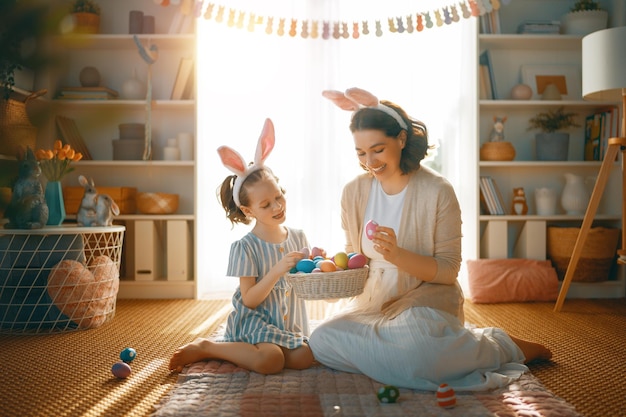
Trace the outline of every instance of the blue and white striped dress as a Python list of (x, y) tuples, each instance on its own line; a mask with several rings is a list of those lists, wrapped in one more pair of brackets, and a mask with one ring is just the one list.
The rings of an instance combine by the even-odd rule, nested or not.
[[(240, 288), (238, 287), (232, 299), (234, 310), (229, 315), (223, 341), (237, 341), (255, 344), (264, 342), (271, 343), (290, 349), (297, 348), (307, 341), (309, 333), (306, 307), (303, 300), (298, 298), (293, 292), (283, 276), (277, 282), (268, 297), (258, 306), (254, 309), (250, 309), (243, 304)], [(246, 234), (243, 238), (235, 242), (231, 246), (227, 276), (239, 277), (250, 276), (256, 276), (257, 283), (287, 252), (297, 251), (309, 246), (305, 235), (302, 230), (288, 228), (288, 237), (284, 242), (277, 244), (266, 242), (251, 233)]]

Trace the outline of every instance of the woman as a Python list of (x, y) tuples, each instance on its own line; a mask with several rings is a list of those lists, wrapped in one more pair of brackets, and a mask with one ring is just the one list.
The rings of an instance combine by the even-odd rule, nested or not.
[[(310, 345), (316, 359), (329, 367), (343, 371), (363, 373), (380, 382), (409, 388), (434, 390), (444, 382), (457, 390), (481, 390), (502, 386), (519, 377), (527, 368), (523, 363), (533, 360), (551, 358), (551, 352), (542, 345), (510, 337), (502, 329), (493, 328), (468, 330), (463, 325), (463, 295), (457, 281), (461, 260), (461, 212), (454, 190), (445, 178), (420, 163), (428, 151), (427, 129), (423, 123), (411, 119), (402, 108), (390, 102), (379, 102), (376, 97), (364, 90), (353, 88), (345, 92), (325, 91), (323, 95), (345, 110), (355, 111), (350, 125), (359, 162), (366, 172), (346, 185), (342, 197), (342, 225), (346, 233), (346, 251), (363, 253), (370, 258), (370, 271), (364, 292), (353, 300), (348, 310), (320, 325), (311, 336)], [(371, 240), (366, 235), (365, 226), (371, 219), (378, 224)]]

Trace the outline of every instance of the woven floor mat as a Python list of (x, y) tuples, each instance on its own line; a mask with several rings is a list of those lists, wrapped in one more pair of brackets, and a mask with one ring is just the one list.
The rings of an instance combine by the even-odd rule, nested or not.
[(320, 365), (303, 371), (285, 370), (277, 375), (264, 375), (244, 370), (226, 362), (210, 361), (196, 363), (190, 366), (185, 375), (181, 375), (180, 381), (157, 408), (154, 417), (185, 416), (218, 416), (223, 417), (248, 416), (320, 417), (339, 416), (345, 417), (388, 416), (408, 417), (455, 416), (471, 417), (480, 416), (524, 417), (533, 416), (580, 416), (571, 405), (549, 392), (535, 377), (528, 373), (506, 388), (480, 393), (456, 392), (457, 406), (445, 409), (437, 405), (435, 392), (401, 389), (398, 401), (394, 404), (381, 404), (375, 394), (382, 385), (363, 375), (335, 371)]
[[(0, 417), (53, 417), (147, 416), (154, 410), (153, 406), (176, 383), (177, 375), (169, 372), (167, 363), (175, 349), (201, 335), (210, 334), (219, 323), (223, 322), (231, 306), (228, 300), (199, 301), (191, 300), (119, 300), (113, 321), (95, 329), (43, 335), (0, 335), (1, 364), (0, 369)], [(112, 365), (120, 360), (119, 354), (126, 347), (134, 347), (138, 357), (131, 363), (132, 373), (127, 379), (116, 379), (111, 372)]]

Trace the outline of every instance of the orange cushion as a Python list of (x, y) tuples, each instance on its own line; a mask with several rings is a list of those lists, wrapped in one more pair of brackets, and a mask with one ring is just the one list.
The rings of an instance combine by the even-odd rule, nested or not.
[(556, 300), (559, 290), (559, 284), (556, 271), (549, 260), (543, 261), (524, 259), (480, 259), (467, 261), (469, 277), (470, 300), (475, 303), (493, 303), (539, 301), (551, 301)]

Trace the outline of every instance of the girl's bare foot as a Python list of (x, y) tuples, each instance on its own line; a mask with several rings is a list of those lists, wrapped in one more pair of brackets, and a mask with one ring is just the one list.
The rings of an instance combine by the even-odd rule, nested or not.
[(174, 353), (169, 362), (169, 369), (180, 373), (186, 365), (206, 359), (209, 359), (211, 354), (211, 347), (213, 343), (206, 339), (198, 339), (198, 340), (178, 348)]
[(538, 343), (528, 341), (516, 338), (511, 336), (511, 338), (517, 345), (522, 351), (525, 357), (525, 364), (536, 360), (548, 360), (552, 358), (552, 352), (546, 347)]

